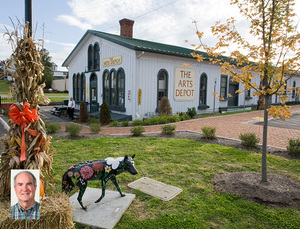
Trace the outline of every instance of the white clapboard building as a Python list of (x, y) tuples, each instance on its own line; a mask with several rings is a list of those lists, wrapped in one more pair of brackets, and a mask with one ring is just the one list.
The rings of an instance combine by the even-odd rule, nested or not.
[[(124, 18), (120, 23), (120, 35), (111, 34), (93, 30), (88, 30), (64, 62), (63, 66), (69, 69), (69, 96), (74, 98), (78, 106), (81, 101), (87, 102), (89, 112), (94, 113), (99, 112), (99, 106), (105, 101), (109, 106), (113, 119), (122, 120), (128, 119), (133, 120), (146, 118), (157, 114), (160, 101), (163, 96), (168, 97), (173, 113), (185, 112), (190, 108), (196, 107), (197, 113), (211, 113), (240, 107), (241, 109), (255, 107), (258, 100), (257, 96), (253, 96), (253, 90), (246, 91), (241, 83), (232, 82), (230, 76), (220, 73), (220, 66), (212, 64), (207, 60), (200, 63), (191, 56), (191, 49), (132, 38), (134, 21)], [(225, 100), (216, 100), (213, 93), (214, 91)], [(243, 94), (235, 94), (236, 90), (241, 90)], [(259, 77), (253, 79), (259, 84)], [(300, 78), (295, 84), (300, 85)], [(276, 102), (276, 98), (272, 98), (272, 102)], [(185, 68), (186, 64), (190, 66)]]

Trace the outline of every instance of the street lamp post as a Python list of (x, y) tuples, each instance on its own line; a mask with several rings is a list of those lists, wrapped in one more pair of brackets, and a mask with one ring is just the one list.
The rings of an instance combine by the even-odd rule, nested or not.
[(32, 0), (25, 0), (25, 25), (28, 21), (29, 37), (32, 35)]

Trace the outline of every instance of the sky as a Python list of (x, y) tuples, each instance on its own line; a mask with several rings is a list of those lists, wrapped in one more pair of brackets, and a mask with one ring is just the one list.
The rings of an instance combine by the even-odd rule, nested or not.
[[(114, 34), (120, 34), (119, 20), (126, 18), (134, 20), (133, 37), (140, 39), (189, 48), (191, 43), (199, 44), (195, 31), (195, 25), (191, 22), (196, 21), (199, 30), (205, 33), (204, 43), (213, 45), (215, 40), (210, 33), (210, 27), (214, 25), (216, 21), (224, 21), (228, 18), (234, 16), (237, 20), (237, 26), (240, 32), (247, 35), (247, 28), (248, 23), (241, 16), (237, 7), (230, 5), (230, 0), (123, 0), (32, 0), (32, 15), (35, 41), (42, 38), (44, 41), (44, 46), (49, 52), (52, 59), (58, 66), (59, 70), (65, 70), (61, 65), (88, 29), (91, 29)], [(4, 60), (10, 57), (12, 50), (4, 33), (13, 30), (13, 24), (17, 25), (19, 21), (24, 22), (25, 16), (25, 0), (1, 0), (0, 29), (0, 60)], [(296, 2), (295, 11), (300, 17), (300, 2)], [(187, 39), (189, 43), (185, 43)]]

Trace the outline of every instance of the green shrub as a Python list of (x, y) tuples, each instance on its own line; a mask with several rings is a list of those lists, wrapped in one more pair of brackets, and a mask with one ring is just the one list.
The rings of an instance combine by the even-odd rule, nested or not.
[(196, 108), (194, 107), (192, 108), (188, 108), (187, 112), (185, 113), (191, 118), (193, 118), (196, 114), (197, 116)]
[(178, 116), (177, 115), (173, 115), (168, 117), (169, 122), (179, 122), (180, 120)]
[(132, 123), (133, 126), (139, 126), (143, 125), (143, 121), (141, 120), (136, 119), (136, 121), (135, 119)]
[(180, 115), (179, 118), (182, 122), (183, 121), (191, 119), (192, 118), (188, 115), (184, 113), (185, 114)]
[(134, 137), (135, 136), (141, 136), (144, 131), (145, 133), (145, 130), (143, 126), (135, 126), (130, 129), (132, 130), (130, 130)]
[(152, 117), (149, 119), (145, 119), (144, 121), (145, 125), (155, 125), (159, 124), (159, 117)]
[(258, 142), (259, 144), (260, 138), (254, 133), (246, 133), (244, 134), (240, 134), (239, 137), (240, 141), (241, 139), (241, 144), (245, 146), (247, 146), (254, 147)]
[(86, 102), (85, 101), (81, 101), (80, 106), (79, 121), (80, 123), (84, 123), (87, 122), (88, 118), (88, 114)]
[(46, 129), (47, 133), (51, 134), (54, 133), (58, 132), (61, 128), (61, 125), (58, 123), (54, 123), (46, 122), (45, 125), (46, 125)]
[(87, 123), (91, 124), (94, 123), (98, 123), (99, 124), (100, 123), (98, 119), (94, 118), (90, 118), (92, 119), (89, 119), (88, 118)]
[(111, 122), (110, 122), (109, 126), (114, 127), (118, 127), (119, 126), (119, 122), (115, 120)]
[(80, 125), (72, 124), (68, 124), (70, 125), (66, 125), (66, 130), (70, 135), (70, 136), (74, 137), (78, 136), (82, 128), (82, 126)]
[(161, 127), (163, 135), (164, 134), (169, 135), (173, 135), (175, 132), (176, 126), (170, 125), (165, 125)]
[(159, 116), (157, 117), (158, 121), (158, 124), (164, 124), (168, 123), (168, 116), (164, 115), (163, 116)]
[(121, 126), (124, 127), (128, 127), (129, 125), (129, 121), (123, 121), (122, 123), (121, 121)]
[(4, 116), (9, 117), (10, 105), (4, 104), (3, 106), (2, 104), (2, 108), (3, 114)]
[(162, 115), (162, 116), (151, 117), (150, 119), (145, 119), (143, 120), (143, 124), (141, 125), (153, 125), (164, 124), (169, 123), (176, 122), (180, 121), (179, 117), (176, 115), (170, 116), (166, 115)]
[(300, 138), (296, 139), (289, 139), (289, 143), (287, 147), (287, 150), (293, 154), (298, 155), (300, 156)]
[(201, 129), (203, 133), (203, 138), (214, 139), (216, 138), (215, 131), (216, 133), (216, 129), (217, 128), (213, 127), (206, 126), (202, 128)]
[(143, 121), (143, 125), (154, 125), (151, 123), (151, 119), (144, 119)]
[(110, 111), (108, 106), (105, 101), (104, 101), (102, 105), (101, 104), (100, 113), (100, 123), (103, 125), (108, 125), (110, 123), (111, 119)]
[(95, 134), (98, 134), (101, 129), (101, 124), (99, 123), (91, 123), (90, 126), (90, 131)]
[(9, 110), (3, 110), (3, 115), (7, 117), (9, 117)]

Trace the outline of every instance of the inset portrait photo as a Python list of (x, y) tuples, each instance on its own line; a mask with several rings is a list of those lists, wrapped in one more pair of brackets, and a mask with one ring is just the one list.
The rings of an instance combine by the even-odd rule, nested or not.
[(11, 219), (39, 219), (40, 217), (39, 191), (39, 186), (40, 170), (11, 170)]

